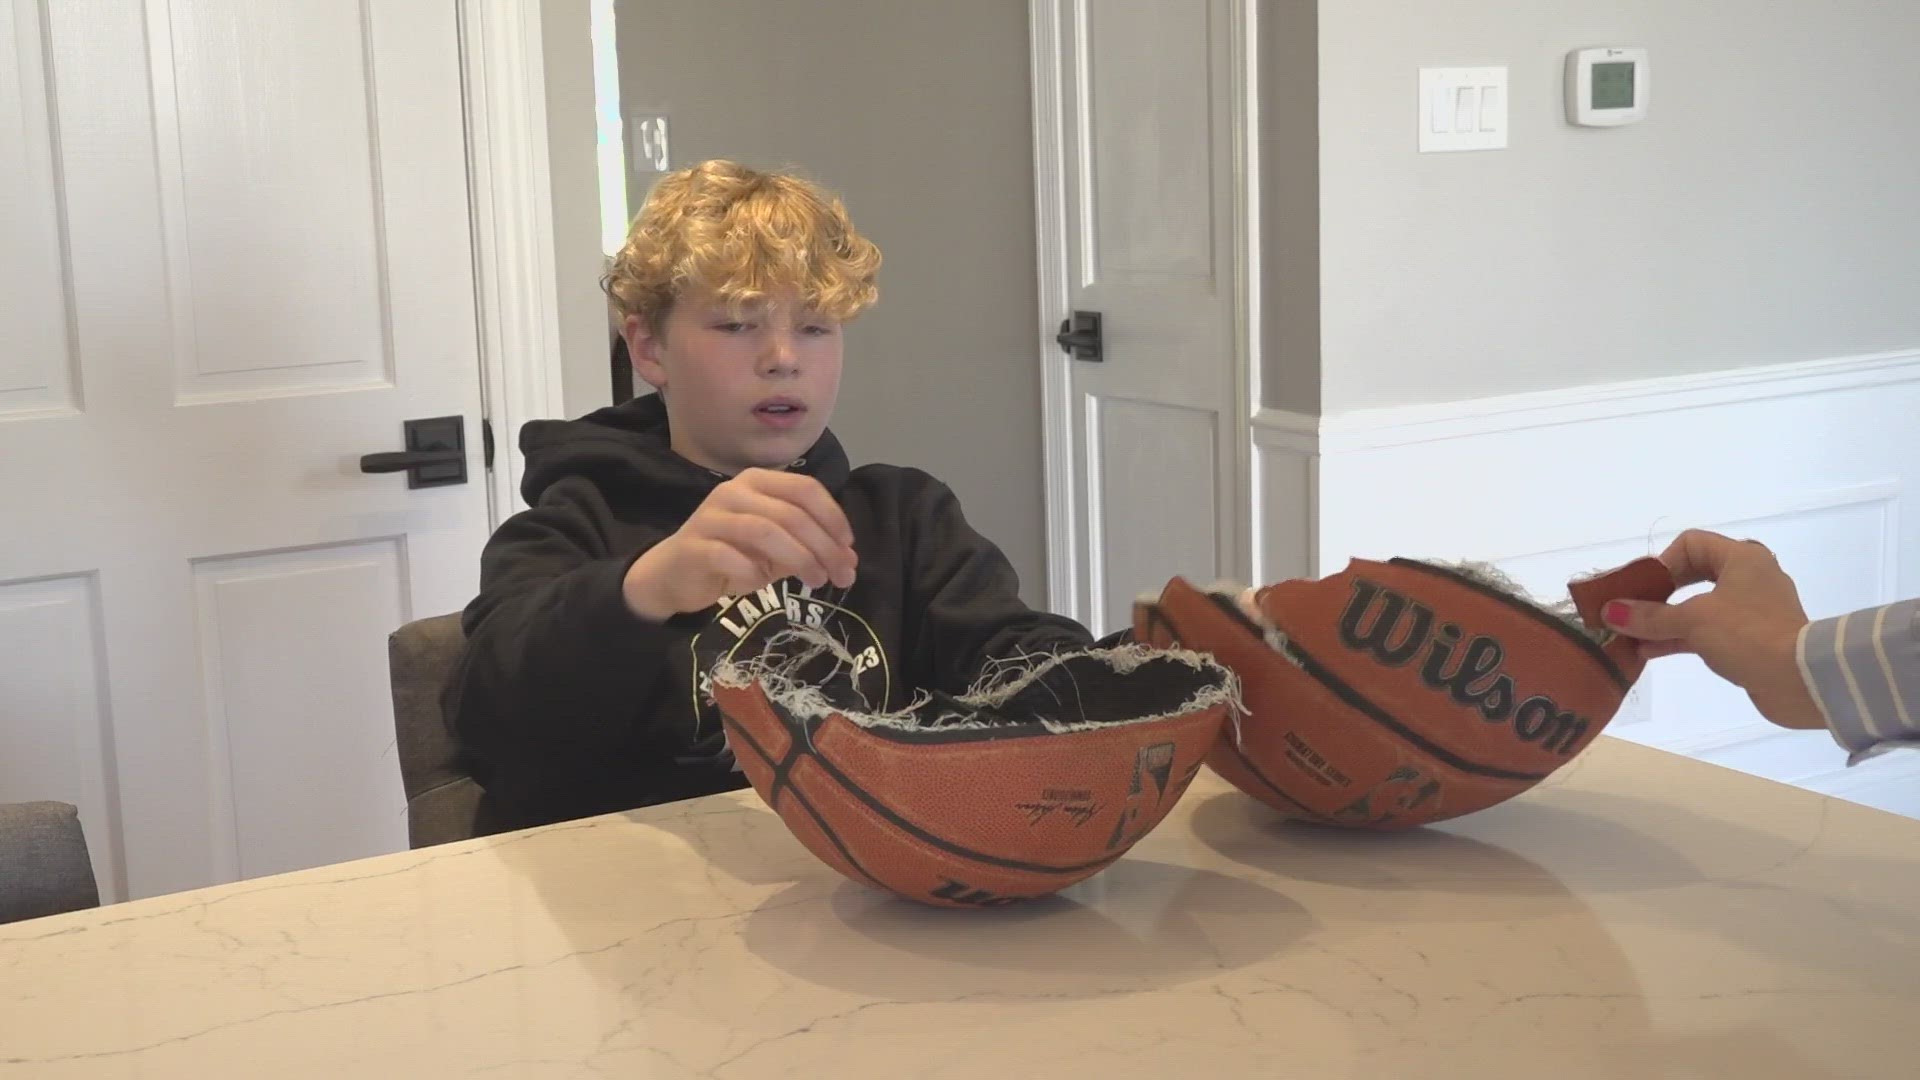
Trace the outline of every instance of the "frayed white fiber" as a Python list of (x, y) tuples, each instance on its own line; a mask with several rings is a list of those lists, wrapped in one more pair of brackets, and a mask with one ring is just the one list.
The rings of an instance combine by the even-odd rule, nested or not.
[[(1533, 596), (1511, 576), (1490, 562), (1468, 560), (1456, 562), (1433, 561), (1429, 564), (1446, 568), (1522, 601), (1564, 622), (1586, 637), (1604, 646), (1615, 637), (1610, 630), (1596, 630), (1588, 626), (1580, 616), (1571, 597), (1553, 604), (1542, 602)], [(1609, 571), (1596, 571), (1595, 576)]]
[[(999, 727), (1005, 724), (971, 718), (968, 713), (946, 713), (931, 719), (920, 714), (933, 696), (924, 690), (900, 710), (849, 709), (834, 703), (817, 683), (800, 683), (792, 674), (823, 655), (835, 657), (835, 667), (821, 682), (832, 681), (844, 668), (851, 669), (853, 658), (842, 645), (817, 630), (796, 628), (772, 637), (764, 653), (748, 660), (724, 660), (714, 666), (711, 677), (717, 687), (741, 688), (758, 682), (771, 700), (802, 720), (817, 720), (837, 712), (862, 727), (920, 731), (932, 726), (955, 731)], [(1135, 644), (1107, 648), (1032, 655), (999, 661), (964, 694), (953, 699), (960, 707), (993, 709), (1068, 662), (1091, 659), (1104, 664), (1117, 675), (1126, 675), (1153, 661), (1170, 660), (1215, 677), (1172, 712), (1115, 719), (1087, 718), (1082, 709), (1079, 719), (1036, 718), (1045, 731), (1061, 734), (1149, 722), (1195, 713), (1222, 704), (1229, 705), (1237, 740), (1239, 717), (1244, 710), (1237, 676), (1207, 655), (1185, 649), (1162, 649)], [(793, 657), (780, 656), (780, 648), (791, 641), (806, 646)], [(1063, 715), (1075, 711), (1061, 701)]]

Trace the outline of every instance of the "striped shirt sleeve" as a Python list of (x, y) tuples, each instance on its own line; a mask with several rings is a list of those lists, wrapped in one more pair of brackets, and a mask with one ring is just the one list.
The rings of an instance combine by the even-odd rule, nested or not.
[(1920, 748), (1920, 602), (1919, 598), (1811, 623), (1799, 635), (1796, 652), (1802, 674), (1836, 741), (1850, 752), (1849, 766), (1891, 749), (1904, 746)]

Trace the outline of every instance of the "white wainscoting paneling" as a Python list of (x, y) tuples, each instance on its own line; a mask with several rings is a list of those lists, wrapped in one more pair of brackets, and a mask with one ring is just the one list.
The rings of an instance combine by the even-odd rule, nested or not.
[[(1543, 600), (1561, 599), (1569, 577), (1659, 551), (1684, 527), (1703, 527), (1766, 541), (1797, 580), (1809, 614), (1818, 618), (1891, 601), (1920, 590), (1920, 514), (1902, 512), (1905, 495), (1920, 488), (1920, 352), (1877, 355), (1323, 417), (1268, 412), (1255, 418), (1264, 580), (1338, 572), (1350, 558), (1404, 556), (1495, 561)], [(1761, 720), (1743, 694), (1720, 681), (1695, 660), (1678, 657), (1655, 664), (1609, 733), (1837, 796), (1920, 817), (1920, 753), (1890, 753), (1851, 770), (1827, 734), (1786, 732)]]
[(1252, 432), (1254, 501), (1253, 514), (1258, 542), (1254, 555), (1253, 578), (1257, 583), (1313, 576), (1317, 562), (1318, 455), (1315, 418), (1293, 414), (1265, 413), (1256, 418)]

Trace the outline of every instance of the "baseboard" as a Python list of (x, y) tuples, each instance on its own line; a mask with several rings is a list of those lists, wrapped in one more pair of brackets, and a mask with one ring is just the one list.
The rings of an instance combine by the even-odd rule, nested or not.
[[(1269, 409), (1253, 420), (1267, 577), (1325, 576), (1355, 557), (1473, 558), (1495, 561), (1543, 599), (1558, 599), (1571, 576), (1659, 550), (1683, 527), (1702, 527), (1762, 539), (1780, 553), (1815, 618), (1890, 601), (1920, 589), (1920, 515), (1904, 512), (1904, 494), (1920, 485), (1920, 350), (1314, 417)], [(1756, 773), (1861, 799), (1886, 799), (1895, 786), (1847, 776), (1838, 748), (1777, 736), (1744, 699), (1699, 666), (1665, 662), (1636, 703), (1630, 738)]]

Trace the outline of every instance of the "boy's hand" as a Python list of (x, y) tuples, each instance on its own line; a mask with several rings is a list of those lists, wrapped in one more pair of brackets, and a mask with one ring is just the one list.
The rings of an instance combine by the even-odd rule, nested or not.
[(1606, 605), (1602, 618), (1611, 629), (1641, 640), (1642, 655), (1651, 658), (1678, 653), (1696, 653), (1714, 673), (1747, 691), (1759, 711), (1776, 725), (1799, 729), (1818, 729), (1826, 725), (1799, 670), (1796, 649), (1798, 634), (1808, 621), (1795, 585), (1766, 546), (1700, 530), (1685, 531), (1661, 556), (1679, 586), (1713, 581), (1715, 589), (1675, 605), (1619, 600)]
[(622, 588), (628, 606), (639, 617), (660, 623), (677, 614), (703, 611), (724, 595), (740, 595), (793, 576), (815, 589), (830, 583), (844, 589), (854, 584), (857, 561), (850, 522), (825, 487), (811, 476), (751, 468), (718, 486), (679, 530), (641, 556), (629, 569)]

